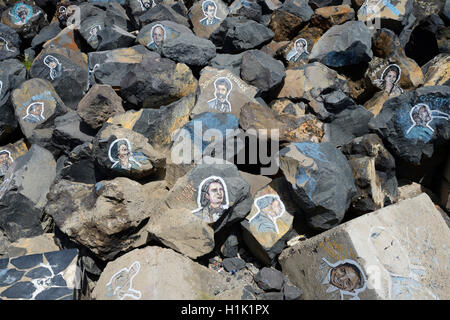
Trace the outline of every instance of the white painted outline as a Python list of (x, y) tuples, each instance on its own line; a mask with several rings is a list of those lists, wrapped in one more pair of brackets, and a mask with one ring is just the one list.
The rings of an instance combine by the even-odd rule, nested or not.
[[(52, 55), (46, 55), (44, 59), (43, 58), (43, 63), (50, 69), (49, 74), (51, 79), (54, 80), (56, 75), (52, 74), (52, 70), (54, 70), (55, 74), (57, 72), (55, 68), (51, 68), (49, 64), (49, 63), (46, 62), (46, 60), (49, 56), (50, 57), (57, 61), (56, 62), (58, 67), (61, 67), (61, 64), (57, 58)], [(60, 71), (62, 71), (61, 69)]]
[(231, 103), (228, 99), (231, 92), (233, 88), (232, 81), (226, 77), (218, 77), (214, 82), (214, 94), (215, 98), (208, 101), (207, 102), (210, 109), (216, 110), (220, 111), (220, 110), (210, 107), (209, 104), (211, 102), (218, 99), (217, 96), (217, 87), (216, 83), (220, 80), (227, 80), (230, 85), (230, 89), (229, 89), (225, 98), (225, 102), (227, 102), (230, 107), (229, 111), (224, 111), (224, 113), (230, 113), (232, 109)]
[[(132, 289), (132, 282), (134, 277), (139, 273), (140, 269), (140, 265), (139, 261), (134, 261), (129, 268), (124, 268), (115, 273), (110, 279), (110, 280), (106, 285), (106, 287), (111, 286), (112, 280), (119, 274), (124, 271), (128, 273), (129, 273), (134, 264), (135, 266), (136, 264), (136, 273), (130, 277), (128, 284), (129, 282), (129, 286), (127, 292), (119, 299), (122, 300), (127, 296), (132, 298), (138, 300), (141, 298), (142, 294), (140, 291)], [(113, 295), (116, 295), (118, 290), (123, 288), (122, 287), (118, 287), (114, 289)], [(133, 292), (132, 293), (136, 294), (136, 296), (132, 294), (127, 293), (129, 292)]]
[(151, 5), (150, 8), (146, 8), (143, 3), (142, 0), (138, 0), (139, 4), (140, 2), (141, 8), (144, 11), (146, 11), (154, 7), (155, 5), (156, 7), (156, 2), (155, 4), (154, 0), (151, 1)]
[[(216, 14), (217, 14), (218, 6), (215, 2), (216, 1), (210, 0), (204, 0), (202, 3), (202, 11), (205, 17), (198, 21), (201, 23), (202, 23), (202, 21), (206, 19), (207, 22), (208, 18), (208, 17), (204, 9), (204, 5), (206, 2), (210, 2), (214, 3), (215, 8), (214, 13), (213, 19), (214, 18), (221, 20)], [(213, 24), (211, 25), (214, 25), (219, 24), (217, 23)], [(207, 25), (206, 25), (204, 26), (209, 26)]]
[(148, 48), (151, 44), (155, 43), (155, 47), (156, 46), (158, 47), (154, 41), (153, 37), (153, 33), (157, 26), (163, 29), (164, 36), (163, 41), (167, 40), (166, 39), (166, 37), (167, 31), (163, 25), (158, 23), (159, 24), (156, 24), (151, 28), (150, 35), (151, 40), (147, 45)]
[[(344, 295), (348, 295), (352, 296), (351, 300), (361, 300), (358, 296), (361, 292), (365, 291), (367, 282), (367, 279), (362, 269), (359, 264), (355, 261), (350, 259), (340, 260), (333, 264), (333, 263), (329, 262), (326, 258), (321, 259), (330, 267), (331, 267), (327, 273), (327, 275), (324, 279), (321, 284), (325, 285), (329, 284), (330, 285), (326, 291), (326, 293), (330, 293), (339, 290), (340, 292), (340, 296), (341, 300), (344, 300)], [(346, 263), (351, 264), (358, 268), (363, 279), (363, 286), (354, 290), (354, 292), (347, 291), (334, 286), (330, 283), (331, 271), (335, 268)]]
[[(450, 119), (450, 115), (440, 111), (436, 110), (431, 110), (429, 106), (427, 104), (423, 103), (419, 103), (414, 106), (410, 111), (410, 118), (412, 122), (413, 123), (411, 127), (407, 130), (406, 135), (415, 127), (418, 126), (422, 126), (417, 124), (413, 118), (413, 113), (415, 113), (419, 111), (417, 110), (425, 106), (430, 117), (430, 119), (425, 125), (425, 127), (429, 129), (434, 133), (434, 129), (429, 125), (434, 119), (444, 119), (449, 121)], [(433, 113), (437, 114), (438, 115), (433, 115)], [(416, 110), (418, 111), (413, 111)]]
[[(45, 119), (45, 118), (43, 114), (45, 109), (44, 110), (45, 106), (43, 102), (37, 101), (39, 102), (34, 102), (32, 103), (28, 106), (26, 111), (27, 113), (22, 119), (28, 122), (28, 121), (24, 119), (29, 115), (35, 116), (34, 114), (30, 114), (29, 111), (32, 106), (37, 105), (41, 105), (42, 107), (41, 114), (40, 112), (40, 117), (42, 117), (44, 121)], [(30, 123), (32, 123), (31, 121)]]
[[(92, 25), (89, 29), (89, 33), (90, 35), (88, 39), (86, 40), (89, 42), (94, 40), (94, 38), (97, 38), (98, 41), (98, 32), (102, 30), (102, 29), (100, 24), (94, 24), (96, 25)], [(95, 34), (92, 32), (95, 30), (97, 30)]]
[(10, 52), (14, 52), (14, 50), (9, 49), (8, 44), (8, 42), (5, 38), (1, 37), (0, 38), (0, 42), (2, 39), (5, 44), (6, 48), (6, 50)]
[(304, 52), (309, 55), (308, 48), (308, 44), (307, 40), (303, 38), (299, 38), (294, 42), (294, 46), (291, 50), (286, 57), (287, 62), (288, 61), (292, 61), (290, 59), (298, 53), (297, 49), (296, 48), (297, 42), (301, 41), (305, 44), (304, 49), (305, 47)]
[[(113, 170), (113, 167), (119, 163), (120, 163), (120, 159), (116, 161), (117, 160), (114, 160), (111, 154), (112, 147), (117, 143), (122, 140), (124, 140), (127, 144), (129, 152), (129, 155), (128, 160), (133, 162), (136, 163), (140, 168), (141, 164), (135, 160), (133, 154), (131, 146), (131, 144), (128, 139), (124, 138), (118, 138), (111, 143), (109, 148), (108, 155), (111, 162), (113, 162), (113, 164), (111, 167)], [(121, 164), (120, 167), (121, 169)]]
[(274, 198), (279, 201), (282, 207), (282, 211), (280, 215), (276, 216), (273, 220), (272, 216), (267, 216), (272, 222), (274, 224), (276, 231), (277, 234), (279, 234), (279, 229), (276, 222), (278, 218), (279, 218), (286, 212), (284, 203), (282, 201), (279, 196), (280, 195), (272, 194), (266, 194), (255, 199), (254, 201), (254, 205), (255, 205), (257, 209), (257, 213), (249, 219), (249, 224), (256, 217), (260, 214), (262, 214), (261, 209), (258, 204), (257, 204), (259, 200), (266, 197), (270, 197)]
[[(225, 204), (221, 205), (223, 210), (227, 210), (229, 207), (229, 197), (228, 193), (227, 186), (223, 178), (218, 176), (210, 176), (206, 178), (199, 184), (199, 186), (197, 190), (198, 195), (197, 196), (197, 202), (198, 208), (192, 211), (191, 212), (191, 213), (195, 213), (203, 210), (204, 207), (201, 206), (201, 199), (202, 193), (201, 191), (204, 184), (209, 180), (218, 180), (220, 181), (222, 185), (224, 190)], [(221, 216), (223, 213), (222, 211)]]

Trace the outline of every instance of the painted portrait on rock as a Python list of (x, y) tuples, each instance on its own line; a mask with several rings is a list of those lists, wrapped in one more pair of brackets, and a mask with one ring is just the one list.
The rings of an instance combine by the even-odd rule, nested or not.
[(51, 80), (54, 80), (62, 75), (62, 66), (58, 59), (52, 55), (48, 55), (44, 58), (43, 62), (49, 69), (49, 76)]
[(378, 88), (382, 90), (390, 96), (388, 97), (395, 97), (401, 95), (404, 91), (399, 87), (398, 83), (401, 77), (401, 68), (395, 64), (391, 64), (384, 70), (382, 74), (380, 79), (375, 80), (374, 83)]
[(286, 57), (287, 62), (298, 62), (307, 60), (309, 55), (308, 49), (308, 45), (307, 40), (303, 38), (300, 38), (295, 41), (294, 46), (289, 52)]
[(147, 46), (149, 49), (157, 51), (162, 49), (162, 46), (167, 36), (167, 32), (165, 28), (162, 24), (157, 24), (152, 27), (150, 34), (151, 39)]
[(11, 155), (10, 151), (6, 150), (0, 150), (0, 176), (4, 176), (7, 172), (14, 161)]
[(319, 265), (318, 280), (321, 280), (322, 285), (327, 286), (326, 293), (330, 294), (338, 292), (340, 300), (360, 300), (359, 295), (362, 292), (366, 290), (367, 279), (360, 265), (356, 261), (349, 259), (340, 260), (334, 263), (330, 262), (326, 258), (322, 258), (321, 262)]
[(109, 148), (108, 155), (110, 160), (113, 164), (111, 165), (111, 169), (120, 170), (135, 170), (142, 166), (135, 158), (134, 152), (133, 154), (131, 144), (128, 139), (122, 138), (121, 139), (117, 139), (112, 142)]
[(254, 227), (258, 233), (263, 233), (268, 232), (280, 234), (280, 231), (277, 223), (277, 219), (281, 217), (285, 212), (285, 207), (279, 196), (274, 194), (272, 195), (266, 195), (259, 197), (254, 200), (254, 205), (257, 209), (257, 213), (252, 217), (249, 220), (250, 225)]
[(209, 108), (222, 112), (231, 112), (231, 104), (229, 100), (229, 97), (232, 90), (232, 82), (226, 77), (221, 77), (216, 79), (214, 83), (214, 98), (208, 101)]
[(204, 26), (210, 26), (218, 24), (221, 20), (217, 15), (217, 4), (212, 0), (204, 0), (202, 4), (202, 8), (204, 16), (204, 18), (200, 20), (200, 23)]
[(198, 187), (197, 194), (197, 202), (198, 208), (192, 211), (193, 214), (204, 221), (210, 224), (214, 223), (221, 218), (224, 213), (229, 207), (229, 197), (226, 183), (221, 177), (215, 176), (210, 176), (202, 181)]
[(22, 119), (26, 122), (36, 124), (44, 121), (45, 120), (44, 113), (44, 106), (45, 108), (44, 102), (33, 102), (28, 106), (26, 110), (26, 114)]

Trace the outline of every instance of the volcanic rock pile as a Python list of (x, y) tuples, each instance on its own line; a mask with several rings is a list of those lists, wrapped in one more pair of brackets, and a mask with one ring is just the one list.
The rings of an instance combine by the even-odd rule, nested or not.
[(34, 0), (0, 0), (0, 299), (240, 299), (244, 300), (353, 299), (450, 299), (450, 76), (450, 0)]

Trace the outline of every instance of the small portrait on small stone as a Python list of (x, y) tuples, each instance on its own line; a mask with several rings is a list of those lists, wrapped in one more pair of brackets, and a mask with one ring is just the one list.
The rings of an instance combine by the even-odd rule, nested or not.
[(427, 104), (423, 103), (419, 103), (412, 108), (410, 112), (410, 116), (412, 124), (411, 127), (407, 130), (406, 135), (408, 135), (413, 129), (417, 127), (421, 127), (430, 130), (432, 134), (435, 130), (429, 124), (435, 119), (443, 119), (449, 121), (450, 119), (450, 115), (440, 111), (436, 110), (430, 110), (430, 108)]
[(133, 289), (133, 279), (138, 273), (140, 269), (140, 262), (136, 261), (128, 268), (124, 268), (120, 270), (112, 276), (110, 280), (106, 286), (106, 296), (111, 297), (117, 296), (122, 301), (125, 297), (129, 297), (135, 299), (140, 299), (142, 295), (140, 291)]
[(249, 223), (255, 227), (258, 232), (268, 232), (279, 233), (279, 229), (277, 223), (277, 219), (281, 217), (285, 211), (285, 207), (283, 203), (278, 195), (265, 195), (254, 200), (254, 204), (258, 210), (256, 214), (250, 219), (249, 218)]
[(89, 30), (89, 34), (90, 34), (88, 39), (86, 40), (89, 42), (98, 42), (98, 32), (102, 30), (101, 25), (92, 25)]
[(214, 1), (210, 0), (204, 0), (202, 4), (202, 8), (205, 18), (201, 19), (200, 23), (205, 26), (215, 25), (220, 22), (220, 17), (219, 19), (216, 15), (217, 11), (217, 5)]
[(166, 31), (163, 25), (161, 24), (155, 24), (152, 28), (150, 34), (151, 37), (151, 41), (147, 44), (147, 47), (152, 50), (161, 50), (163, 43), (166, 39)]
[(217, 221), (221, 217), (224, 212), (229, 206), (229, 201), (227, 187), (224, 180), (220, 177), (216, 176), (210, 176), (201, 182), (198, 188), (198, 194), (197, 199), (198, 209), (192, 211), (193, 214), (208, 223), (211, 224)]
[(401, 75), (401, 68), (395, 64), (390, 64), (383, 72), (381, 78), (374, 81), (374, 84), (384, 91), (384, 92), (388, 93), (390, 97), (400, 96), (404, 92), (397, 84), (400, 79)]
[(286, 58), (288, 62), (299, 62), (308, 58), (309, 53), (307, 49), (308, 44), (306, 40), (302, 38), (300, 38), (296, 40), (294, 44), (294, 48), (289, 52)]
[(210, 108), (217, 110), (221, 112), (231, 112), (231, 104), (228, 99), (232, 89), (232, 82), (228, 78), (224, 77), (219, 77), (221, 78), (216, 79), (214, 83), (215, 92), (214, 93), (215, 98), (210, 100), (207, 102)]
[(339, 290), (341, 300), (344, 300), (344, 295), (352, 296), (351, 300), (361, 300), (358, 296), (361, 292), (365, 291), (367, 279), (362, 269), (358, 263), (349, 259), (341, 260), (335, 263), (332, 263), (323, 258), (320, 264), (319, 269), (324, 272), (325, 276), (321, 283), (328, 286), (326, 293), (331, 293)]
[(44, 103), (42, 102), (33, 102), (28, 106), (26, 112), (28, 113), (22, 119), (26, 122), (33, 123), (37, 123), (41, 122), (45, 120), (45, 117), (43, 116), (44, 110)]
[(117, 139), (111, 143), (108, 154), (110, 160), (114, 164), (110, 167), (113, 169), (124, 170), (137, 169), (142, 165), (137, 161), (135, 160), (134, 155), (132, 151), (131, 145), (128, 139), (123, 138), (121, 139)]
[(47, 55), (44, 59), (43, 61), (45, 65), (49, 68), (49, 75), (51, 79), (52, 80), (53, 80), (61, 76), (62, 74), (62, 66), (58, 59), (55, 57), (51, 55)]
[(7, 40), (4, 38), (0, 36), (0, 51), (1, 51), (5, 50), (10, 52), (14, 52), (15, 51), (10, 48), (9, 49), (9, 44)]
[(152, 7), (156, 5), (154, 1), (155, 0), (136, 0), (140, 3), (141, 9), (142, 11), (146, 11), (152, 8)]
[(12, 158), (9, 151), (7, 150), (0, 150), (0, 176), (4, 176), (10, 167), (14, 160)]

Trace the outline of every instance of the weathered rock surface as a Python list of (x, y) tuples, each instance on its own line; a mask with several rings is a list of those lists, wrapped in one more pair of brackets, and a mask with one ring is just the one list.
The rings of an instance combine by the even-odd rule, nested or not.
[[(138, 300), (211, 299), (241, 299), (243, 289), (243, 285), (231, 277), (230, 282), (226, 282), (226, 275), (210, 270), (171, 250), (152, 246), (146, 248), (133, 250), (107, 265), (94, 290), (93, 297), (97, 300)], [(124, 279), (121, 283), (115, 279)]]
[(101, 181), (94, 185), (72, 182), (65, 180), (61, 180), (52, 187), (48, 196), (48, 203), (44, 211), (53, 218), (56, 226), (71, 239), (87, 247), (99, 258), (105, 260), (110, 260), (120, 253), (145, 244), (147, 240), (147, 233), (143, 227), (153, 213), (160, 211), (163, 207), (163, 200), (167, 192), (161, 182), (153, 182), (143, 185), (126, 178), (119, 177), (109, 181)]
[(310, 142), (300, 142), (291, 144), (280, 151), (280, 167), (286, 179), (291, 184), (293, 200), (298, 204), (300, 210), (306, 214), (306, 219), (310, 226), (316, 229), (326, 230), (337, 226), (342, 220), (353, 198), (356, 194), (356, 188), (350, 167), (344, 155), (330, 143), (322, 143), (318, 144)]
[(47, 202), (46, 196), (56, 176), (56, 163), (51, 153), (45, 149), (34, 144), (27, 153), (13, 162), (7, 172), (0, 188), (0, 226), (3, 232), (11, 242), (15, 241), (23, 237), (31, 237), (39, 235), (43, 233), (41, 225), (41, 217), (45, 206)]
[(280, 262), (283, 272), (291, 282), (302, 289), (304, 299), (365, 300), (448, 299), (449, 295), (448, 281), (441, 281), (448, 278), (447, 263), (450, 254), (446, 248), (450, 239), (450, 230), (426, 193), (415, 198), (401, 202), (362, 216), (287, 249), (280, 256)]
[(21, 41), (19, 35), (15, 31), (15, 30), (3, 24), (0, 24), (0, 61), (17, 57), (20, 53), (20, 47)]
[(368, 62), (372, 59), (373, 55), (371, 48), (372, 46), (372, 37), (370, 31), (365, 24), (359, 21), (349, 21), (343, 24), (331, 27), (315, 44), (309, 57), (310, 61), (318, 61), (330, 67), (340, 67), (358, 64)]
[(99, 129), (111, 117), (125, 112), (122, 105), (122, 100), (109, 85), (101, 85), (95, 84), (82, 99), (78, 105), (77, 110), (78, 115), (93, 129)]

